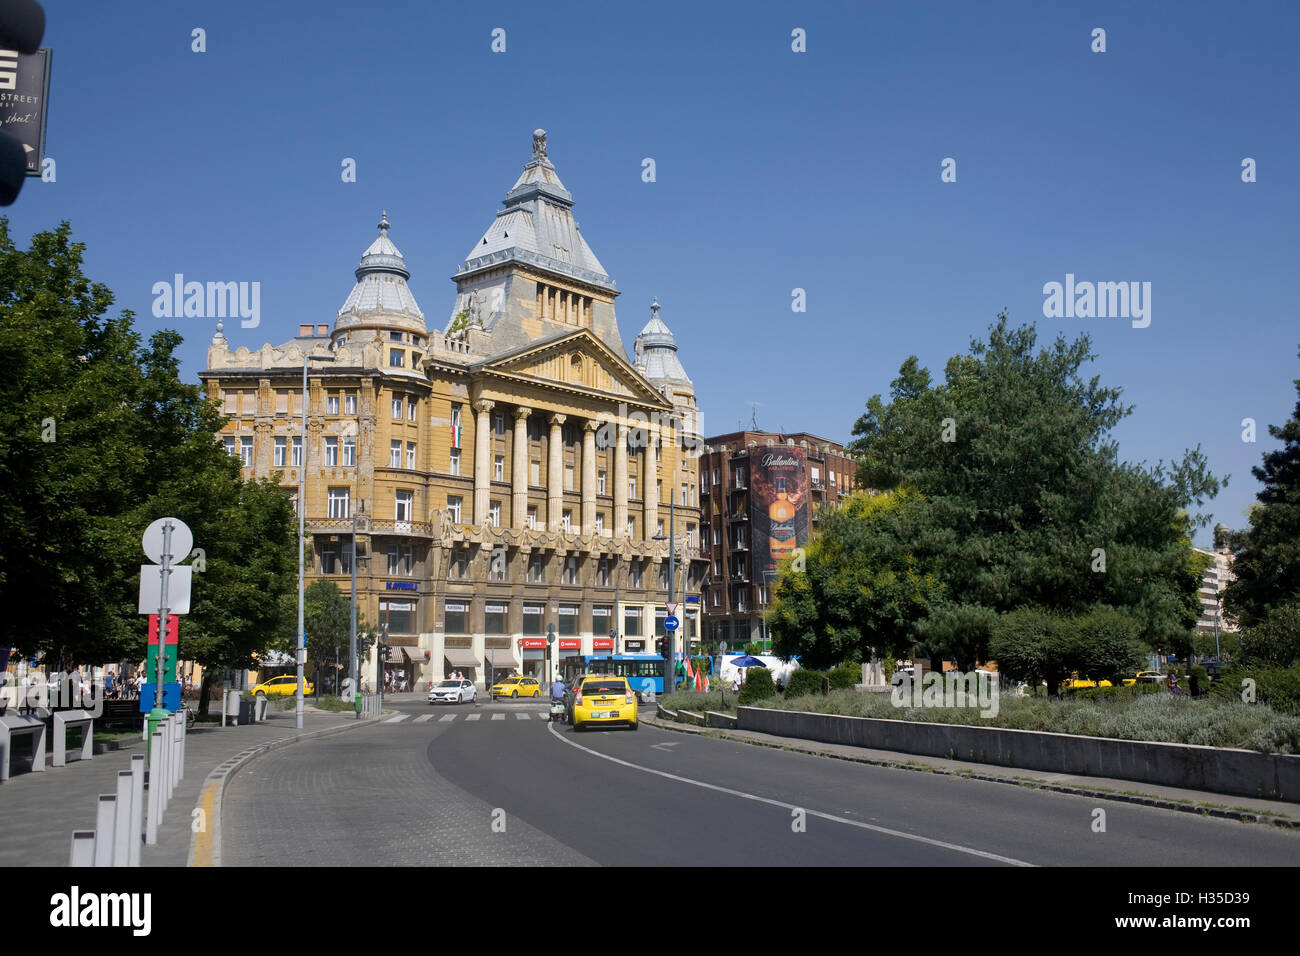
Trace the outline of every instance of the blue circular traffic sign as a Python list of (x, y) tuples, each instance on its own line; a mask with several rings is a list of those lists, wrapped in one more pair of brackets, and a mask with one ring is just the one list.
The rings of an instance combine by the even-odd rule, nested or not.
[(677, 630), (681, 624), (676, 616), (667, 616), (664, 621), (664, 626), (665, 630), (672, 631)]

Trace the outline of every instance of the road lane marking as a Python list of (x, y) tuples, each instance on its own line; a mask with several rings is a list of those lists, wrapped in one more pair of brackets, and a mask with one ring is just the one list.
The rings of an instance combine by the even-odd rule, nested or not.
[(449, 722), (454, 721), (456, 715), (452, 714), (448, 714), (440, 717), (438, 722)]
[(213, 843), (212, 830), (215, 817), (214, 811), (215, 797), (218, 790), (218, 784), (214, 782), (206, 785), (200, 800), (200, 805), (202, 812), (202, 819), (209, 823), (196, 834), (192, 850), (194, 867), (211, 867), (213, 863)]
[(482, 715), (477, 713), (467, 715), (466, 720), (469, 721), (476, 721), (480, 719)]
[(411, 715), (407, 714), (400, 714), (385, 721), (385, 723), (395, 723), (403, 721), (407, 719)]
[(663, 742), (652, 745), (652, 749), (657, 749), (672, 753), (671, 748), (677, 746), (678, 742), (674, 741), (672, 742)]
[(792, 811), (800, 810), (810, 816), (887, 835), (1015, 866), (1032, 868), (1035, 864), (952, 843), (862, 822), (764, 797), (632, 763), (597, 751), (578, 744), (562, 736), (553, 725), (548, 725), (548, 730), (560, 741), (582, 751), (602, 759), (633, 769), (679, 782)]
[(505, 714), (492, 714), (491, 719), (495, 721), (498, 720), (505, 720)]
[(430, 721), (435, 715), (431, 713), (430, 714), (426, 714), (419, 717), (415, 718), (414, 723), (424, 723)]
[(515, 715), (516, 719), (521, 720), (528, 720), (531, 718), (531, 714), (525, 713), (516, 713)]

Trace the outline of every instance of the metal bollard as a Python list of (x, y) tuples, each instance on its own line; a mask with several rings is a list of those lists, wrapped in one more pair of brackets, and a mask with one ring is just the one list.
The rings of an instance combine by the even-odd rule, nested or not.
[(133, 774), (129, 771), (119, 771), (117, 781), (113, 838), (113, 845), (110, 865), (116, 867), (124, 867), (129, 865)]
[(162, 792), (161, 761), (157, 755), (161, 754), (163, 745), (161, 732), (155, 732), (151, 741), (151, 755), (154, 759), (149, 771), (149, 783), (147, 796), (145, 838), (146, 844), (154, 846), (157, 842), (157, 832), (162, 809)]
[(111, 794), (102, 794), (98, 797), (95, 829), (93, 867), (107, 867), (112, 865), (112, 857), (114, 842), (114, 827), (116, 815), (116, 796)]
[(145, 804), (144, 798), (145, 764), (144, 754), (132, 755), (131, 766), (131, 796), (129, 854), (127, 865), (131, 867), (138, 867), (140, 863), (140, 848), (143, 836)]
[(69, 866), (74, 867), (90, 867), (94, 865), (95, 845), (95, 832), (91, 830), (73, 831), (71, 844)]

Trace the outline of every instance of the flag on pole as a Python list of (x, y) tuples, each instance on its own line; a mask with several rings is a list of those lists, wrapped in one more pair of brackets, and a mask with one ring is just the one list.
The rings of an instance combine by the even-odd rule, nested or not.
[(462, 426), (458, 424), (450, 425), (451, 437), (451, 447), (457, 449), (461, 448), (462, 430)]

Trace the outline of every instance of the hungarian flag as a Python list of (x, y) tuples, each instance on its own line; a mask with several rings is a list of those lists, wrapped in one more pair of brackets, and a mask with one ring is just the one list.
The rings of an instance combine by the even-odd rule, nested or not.
[(451, 447), (458, 449), (461, 447), (462, 432), (462, 426), (458, 425), (450, 425), (451, 439)]

